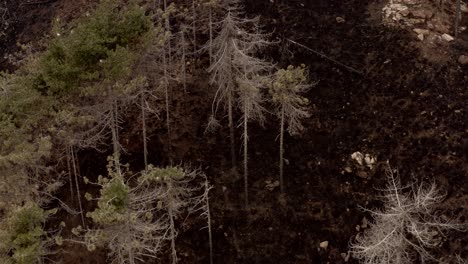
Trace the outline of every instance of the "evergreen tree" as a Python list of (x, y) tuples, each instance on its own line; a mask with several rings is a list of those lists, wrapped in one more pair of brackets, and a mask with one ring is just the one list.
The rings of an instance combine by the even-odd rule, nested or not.
[(284, 192), (283, 172), (284, 162), (284, 136), (285, 126), (287, 122), (287, 130), (291, 136), (303, 130), (301, 119), (308, 117), (309, 113), (307, 107), (308, 103), (308, 99), (302, 96), (311, 86), (308, 82), (307, 77), (307, 70), (303, 64), (299, 67), (290, 66), (286, 69), (281, 69), (277, 71), (270, 87), (270, 92), (275, 108), (275, 112), (280, 120), (280, 155), (279, 164), (280, 184), (281, 192)]

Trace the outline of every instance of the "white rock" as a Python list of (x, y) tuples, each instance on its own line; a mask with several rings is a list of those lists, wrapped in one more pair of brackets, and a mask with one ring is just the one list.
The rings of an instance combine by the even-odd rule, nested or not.
[(364, 229), (368, 227), (368, 221), (366, 217), (365, 216), (362, 220), (361, 227), (362, 228)]
[(321, 246), (319, 247), (323, 249), (326, 250), (329, 244), (329, 242), (328, 241), (324, 241), (322, 242), (321, 242), (319, 246)]
[(352, 152), (351, 159), (352, 159), (358, 163), (359, 165), (363, 165), (363, 163), (364, 155), (360, 152), (354, 152), (353, 154)]
[(345, 21), (346, 20), (342, 17), (338, 17), (340, 16), (336, 17), (336, 22), (340, 24), (340, 23), (344, 23)]
[(461, 12), (468, 13), (468, 6), (466, 4), (462, 3), (461, 6), (461, 10), (460, 8)]
[(430, 31), (426, 29), (416, 28), (412, 30), (419, 35), (421, 34), (423, 35), (427, 35), (431, 32)]
[(420, 41), (423, 41), (424, 39), (424, 35), (422, 34), (418, 34), (417, 37)]
[(454, 40), (454, 38), (450, 35), (446, 33), (444, 34), (440, 37), (443, 37), (441, 38), (448, 42), (450, 42)]
[(466, 55), (462, 55), (458, 58), (458, 62), (462, 65), (467, 65), (468, 63), (468, 56)]

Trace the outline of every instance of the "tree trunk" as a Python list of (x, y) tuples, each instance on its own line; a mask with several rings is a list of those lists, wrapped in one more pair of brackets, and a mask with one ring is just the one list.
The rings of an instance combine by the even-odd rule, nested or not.
[(213, 7), (209, 6), (209, 48), (210, 66), (211, 66), (213, 62), (212, 41), (213, 43), (213, 31), (212, 14), (212, 8)]
[(185, 33), (183, 29), (181, 33), (182, 35), (181, 43), (182, 47), (182, 74), (183, 82), (184, 92), (187, 92), (186, 85), (187, 87), (186, 69), (186, 54), (185, 47), (186, 43), (185, 38)]
[[(174, 221), (174, 217), (172, 205), (172, 199), (171, 195), (168, 195), (168, 204), (167, 204), (170, 223), (171, 238), (172, 264), (176, 264), (178, 260), (177, 258), (177, 254), (175, 246), (175, 234), (176, 234)], [(168, 184), (168, 193), (171, 194), (173, 190), (172, 189), (172, 185), (169, 181)]]
[(244, 106), (244, 156), (244, 182), (245, 202), (245, 208), (248, 209), (249, 200), (248, 199), (248, 118), (246, 112), (247, 114), (247, 106)]
[(111, 130), (112, 136), (113, 150), (113, 154), (114, 162), (117, 172), (120, 176), (121, 173), (120, 166), (120, 149), (119, 145), (118, 128), (118, 117), (117, 108), (116, 104), (117, 104), (116, 100), (112, 100), (111, 121)]
[(76, 188), (78, 201), (80, 212), (81, 219), (83, 227), (84, 228), (86, 228), (85, 222), (83, 209), (82, 205), (81, 196), (78, 178), (77, 165), (75, 161), (76, 161), (76, 157), (75, 159), (76, 154), (74, 149), (72, 145), (70, 148), (72, 163), (74, 174)]
[(126, 227), (126, 231), (128, 236), (130, 236), (130, 241), (126, 241), (131, 245), (128, 245), (128, 254), (129, 264), (135, 264), (135, 258), (133, 250), (133, 242), (131, 238), (133, 234), (132, 234), (130, 226), (131, 217), (129, 212), (127, 210), (126, 216), (127, 214)]
[[(169, 33), (169, 37), (166, 44), (167, 45), (168, 57), (168, 62), (169, 64), (172, 60), (171, 55), (171, 38)], [(165, 21), (165, 30), (168, 32), (170, 32), (170, 23), (169, 14), (167, 14)], [(164, 11), (167, 12), (167, 0), (164, 0)]]
[(193, 21), (192, 28), (193, 38), (193, 42), (194, 54), (197, 50), (197, 46), (196, 31), (196, 8), (195, 1), (197, 0), (192, 0), (192, 11)]
[(456, 11), (455, 28), (455, 39), (458, 39), (459, 29), (460, 18), (461, 4), (461, 0), (457, 0), (456, 7)]
[(232, 93), (230, 88), (228, 94), (228, 111), (229, 127), (230, 131), (231, 151), (231, 156), (232, 168), (235, 168), (236, 166), (236, 162), (235, 143), (234, 133), (233, 114), (232, 97)]
[(73, 203), (74, 200), (74, 196), (72, 173), (73, 174), (71, 167), (71, 160), (70, 162), (71, 156), (70, 149), (67, 145), (66, 149), (66, 153), (67, 165), (69, 179), (70, 191), (71, 199)]
[(280, 138), (280, 158), (279, 162), (280, 178), (280, 187), (281, 193), (284, 193), (284, 189), (283, 172), (284, 156), (283, 158), (284, 152), (284, 116), (285, 114), (284, 107), (282, 107), (281, 114), (281, 119)]
[(172, 142), (171, 137), (170, 115), (170, 113), (169, 94), (168, 87), (168, 78), (167, 65), (166, 50), (164, 50), (163, 53), (163, 70), (164, 72), (163, 81), (165, 96), (166, 119), (167, 132), (168, 136), (168, 141), (169, 147), (168, 145), (169, 158), (171, 159)]
[(144, 91), (144, 87), (141, 96), (141, 101), (142, 121), (142, 127), (143, 145), (144, 163), (145, 167), (145, 171), (146, 171), (148, 167), (147, 154), (148, 153), (147, 148), (147, 140), (146, 121), (145, 101), (144, 96), (145, 96)]
[(207, 213), (207, 220), (208, 230), (209, 242), (210, 260), (210, 264), (213, 264), (213, 244), (212, 237), (211, 218), (209, 200), (209, 187), (208, 180), (206, 180), (205, 185), (206, 191), (207, 189), (207, 194), (205, 197), (206, 206), (207, 210), (206, 215)]

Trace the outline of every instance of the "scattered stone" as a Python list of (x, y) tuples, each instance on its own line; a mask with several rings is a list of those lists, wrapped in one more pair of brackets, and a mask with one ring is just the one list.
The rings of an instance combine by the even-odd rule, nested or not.
[(417, 37), (420, 41), (423, 41), (424, 39), (424, 35), (422, 34), (418, 34)]
[(351, 159), (352, 159), (358, 163), (359, 165), (363, 165), (363, 163), (364, 155), (360, 152), (354, 152), (353, 154), (352, 152)]
[(450, 42), (454, 40), (454, 39), (451, 35), (444, 33), (446, 34), (444, 34), (440, 37), (443, 37), (441, 38), (448, 42)]
[(425, 10), (424, 13), (425, 11), (426, 19), (428, 19), (432, 18), (434, 14), (433, 13), (431, 10)]
[(362, 220), (361, 224), (361, 228), (366, 229), (368, 226), (368, 221), (366, 217), (365, 216)]
[(344, 261), (344, 262), (348, 262), (350, 257), (350, 252), (346, 253), (342, 253), (340, 254)]
[(351, 167), (348, 166), (344, 168), (344, 171), (347, 173), (352, 173), (352, 171), (353, 171)]
[(357, 176), (364, 179), (368, 179), (369, 178), (369, 174), (367, 172), (363, 171), (358, 171), (356, 174)]
[(435, 24), (437, 25), (434, 25), (435, 30), (440, 33), (443, 34), (448, 34), (449, 32), (449, 27), (445, 25), (439, 24)]
[(319, 247), (325, 250), (328, 248), (329, 244), (329, 242), (328, 241), (324, 241), (322, 242), (321, 242), (319, 246), (321, 246)]
[(401, 11), (400, 10), (400, 14), (404, 17), (407, 17), (410, 13), (409, 9), (405, 9)]
[(418, 0), (404, 0), (401, 2), (403, 2), (409, 5), (415, 5), (420, 3), (422, 1)]
[(376, 162), (376, 158), (370, 155), (371, 154), (366, 154), (364, 159), (365, 163), (368, 168), (373, 169), (373, 167)]
[(461, 12), (466, 13), (468, 13), (468, 6), (466, 4), (462, 3), (460, 7), (461, 7)]
[(356, 225), (356, 228), (355, 226), (356, 231), (358, 231), (359, 232), (361, 227), (359, 226), (361, 225)]
[(406, 20), (407, 24), (412, 25), (424, 24), (425, 23), (425, 19), (417, 18), (411, 18)]
[(429, 35), (430, 31), (426, 29), (416, 28), (412, 30), (419, 35)]
[(345, 23), (346, 22), (344, 18), (342, 17), (338, 17), (340, 16), (336, 17), (336, 22), (340, 24), (343, 23)]
[(279, 180), (278, 182), (277, 180), (272, 182), (271, 180), (266, 180), (265, 183), (266, 184), (265, 187), (267, 190), (272, 191), (276, 188), (280, 186)]
[(460, 57), (459, 55), (458, 62), (459, 63), (462, 65), (467, 65), (468, 63), (468, 56), (466, 55), (461, 55)]
[(426, 18), (426, 14), (425, 10), (412, 10), (411, 13), (414, 17), (419, 18), (425, 19)]

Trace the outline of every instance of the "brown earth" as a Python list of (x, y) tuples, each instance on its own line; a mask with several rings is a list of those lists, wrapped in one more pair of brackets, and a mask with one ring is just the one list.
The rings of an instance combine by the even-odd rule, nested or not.
[[(386, 183), (382, 165), (363, 179), (355, 168), (345, 169), (350, 166), (350, 155), (356, 151), (373, 154), (381, 163), (388, 160), (393, 167), (398, 168), (403, 181), (415, 179), (437, 182), (449, 195), (441, 208), (448, 209), (453, 217), (466, 222), (468, 214), (468, 82), (467, 67), (457, 64), (457, 57), (468, 52), (464, 38), (441, 47), (446, 57), (438, 62), (421, 57), (421, 44), (408, 29), (387, 29), (371, 18), (375, 15), (369, 5), (379, 3), (369, 0), (336, 0), (282, 1), (247, 1), (248, 15), (260, 15), (267, 30), (274, 32), (272, 38), (282, 41), (264, 56), (282, 65), (305, 63), (310, 69), (310, 77), (320, 82), (307, 94), (314, 114), (304, 122), (307, 130), (299, 137), (286, 137), (286, 196), (279, 196), (279, 189), (267, 190), (265, 180), (277, 180), (278, 122), (272, 115), (263, 128), (252, 123), (250, 134), (250, 186), (251, 208), (247, 213), (243, 208), (243, 183), (241, 176), (230, 171), (228, 129), (224, 128), (212, 135), (204, 135), (213, 94), (208, 85), (205, 70), (197, 70), (187, 93), (174, 87), (172, 101), (173, 117), (172, 160), (204, 168), (214, 187), (211, 198), (213, 221), (215, 263), (345, 263), (340, 254), (347, 252), (348, 243), (358, 232), (355, 228), (366, 215), (357, 206), (379, 206), (376, 188)], [(21, 16), (8, 41), (0, 47), (2, 53), (15, 51), (15, 42), (36, 42), (50, 29), (51, 21), (57, 15), (70, 19), (79, 15), (96, 1), (58, 0), (36, 5), (11, 4)], [(207, 234), (199, 229), (203, 223), (194, 222), (192, 228), (182, 229), (177, 242), (181, 263), (208, 263)], [(150, 161), (155, 164), (169, 164), (165, 120), (154, 120), (150, 128)], [(65, 251), (55, 257), (65, 263), (104, 263), (105, 251), (90, 253), (80, 246), (68, 244)], [(451, 259), (456, 253), (468, 259), (468, 239), (466, 235), (453, 233), (435, 254)], [(122, 133), (128, 152), (126, 157), (136, 168), (141, 167), (141, 141), (138, 129), (127, 126)], [(103, 172), (106, 158), (84, 150), (80, 154), (81, 174), (92, 176)], [(356, 73), (287, 41), (291, 39), (355, 69)], [(320, 241), (329, 241), (328, 250), (318, 250)], [(79, 224), (79, 218), (67, 216), (71, 224)], [(13, 68), (2, 60), (2, 69)], [(344, 17), (345, 23), (337, 23), (336, 17)], [(194, 65), (205, 67), (203, 59)]]

